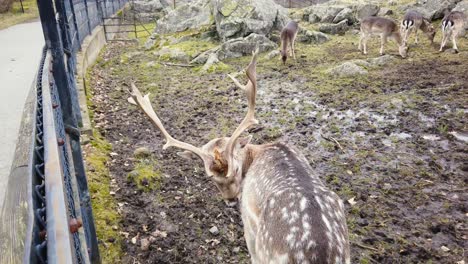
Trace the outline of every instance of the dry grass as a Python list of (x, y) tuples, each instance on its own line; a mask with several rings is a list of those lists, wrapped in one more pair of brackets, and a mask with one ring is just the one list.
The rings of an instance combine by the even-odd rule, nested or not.
[(21, 5), (19, 1), (15, 1), (10, 11), (6, 13), (0, 14), (0, 29), (4, 29), (14, 25), (22, 23), (33, 20), (39, 16), (37, 4), (35, 0), (23, 0), (24, 14), (22, 11)]

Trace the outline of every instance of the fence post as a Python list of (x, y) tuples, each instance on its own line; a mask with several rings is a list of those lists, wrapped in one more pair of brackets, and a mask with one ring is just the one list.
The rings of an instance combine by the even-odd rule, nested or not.
[(86, 14), (88, 29), (88, 34), (91, 34), (92, 31), (90, 23), (89, 13), (88, 9), (87, 0), (84, 0), (84, 2)]
[[(75, 29), (76, 39), (79, 40), (75, 43), (79, 43), (78, 44), (80, 43), (79, 39), (80, 40), (79, 30), (78, 26), (75, 12), (73, 2), (73, 0), (69, 0), (70, 7), (72, 14), (73, 18), (73, 22)], [(73, 50), (74, 51), (75, 51), (73, 45), (73, 39), (72, 37), (71, 43)], [(79, 44), (77, 50), (81, 49)]]

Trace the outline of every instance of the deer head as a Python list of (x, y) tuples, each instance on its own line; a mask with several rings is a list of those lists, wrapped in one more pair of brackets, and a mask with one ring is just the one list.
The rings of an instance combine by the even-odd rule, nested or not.
[(186, 151), (177, 153), (182, 157), (189, 158), (197, 155), (203, 162), (207, 176), (211, 178), (221, 193), (223, 198), (228, 205), (233, 205), (237, 202), (237, 198), (239, 194), (243, 175), (244, 167), (248, 165), (249, 155), (247, 146), (252, 137), (240, 138), (241, 134), (253, 125), (259, 123), (255, 118), (255, 112), (256, 90), (257, 86), (256, 79), (256, 64), (258, 53), (258, 48), (253, 53), (251, 61), (246, 70), (248, 81), (246, 85), (242, 85), (234, 76), (227, 75), (232, 79), (236, 86), (245, 91), (248, 103), (248, 110), (246, 115), (242, 121), (230, 137), (215, 138), (201, 147), (196, 147), (192, 145), (173, 138), (164, 127), (161, 121), (155, 112), (149, 99), (149, 94), (143, 96), (136, 86), (132, 83), (131, 97), (129, 98), (129, 102), (139, 106), (152, 122), (161, 132), (166, 139), (166, 143), (162, 148), (177, 147)]

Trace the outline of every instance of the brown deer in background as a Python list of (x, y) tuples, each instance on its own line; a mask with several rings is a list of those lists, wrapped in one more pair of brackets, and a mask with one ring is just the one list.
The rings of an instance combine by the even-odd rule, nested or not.
[(369, 17), (362, 20), (360, 28), (361, 36), (359, 43), (359, 50), (363, 52), (363, 54), (367, 54), (367, 40), (374, 35), (379, 35), (381, 39), (380, 55), (384, 55), (384, 46), (386, 43), (388, 38), (392, 38), (398, 43), (399, 49), (399, 53), (404, 59), (407, 54), (407, 47), (403, 41), (398, 28), (397, 24), (392, 20), (387, 18), (379, 17)]
[(282, 29), (280, 37), (281, 39), (281, 58), (283, 62), (283, 64), (285, 64), (288, 56), (288, 45), (290, 48), (290, 53), (294, 60), (296, 60), (295, 51), (295, 41), (299, 28), (298, 23), (294, 21), (289, 21), (286, 26)]
[(415, 34), (415, 43), (418, 44), (418, 30), (423, 31), (428, 38), (432, 45), (436, 32), (436, 31), (428, 19), (424, 18), (422, 14), (413, 10), (409, 10), (405, 15), (401, 23), (400, 31), (403, 37), (403, 42), (407, 45), (409, 36), (414, 30)]
[(443, 36), (441, 44), (439, 51), (443, 51), (444, 46), (445, 46), (448, 39), (452, 36), (453, 49), (458, 53), (458, 46), (457, 48), (456, 38), (464, 31), (465, 21), (466, 18), (464, 13), (459, 11), (452, 11), (445, 16), (442, 21), (442, 32)]
[(337, 195), (326, 187), (299, 150), (285, 143), (273, 143), (261, 145), (250, 144), (251, 137), (241, 138), (242, 133), (259, 122), (255, 119), (255, 111), (257, 84), (256, 72), (257, 48), (246, 71), (248, 82), (243, 86), (235, 77), (228, 75), (240, 89), (245, 91), (249, 109), (243, 120), (230, 137), (215, 138), (200, 148), (174, 139), (166, 130), (151, 105), (148, 95), (142, 96), (139, 90), (132, 84), (132, 96), (129, 101), (138, 105), (161, 132), (167, 141), (163, 149), (173, 146), (186, 150), (180, 155), (187, 156), (192, 153), (198, 156), (203, 162), (206, 173), (214, 182), (227, 204), (232, 205), (239, 199), (241, 203), (241, 213), (244, 226), (244, 233), (252, 263), (350, 263), (350, 253), (347, 228), (343, 203)]

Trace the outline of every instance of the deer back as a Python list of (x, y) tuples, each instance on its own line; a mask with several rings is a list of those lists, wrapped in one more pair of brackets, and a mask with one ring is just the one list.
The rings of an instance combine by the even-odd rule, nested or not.
[(327, 189), (312, 169), (304, 156), (296, 149), (283, 143), (276, 143), (267, 146), (254, 158), (244, 180), (241, 210), (246, 232), (250, 231), (255, 238), (255, 254), (259, 263), (269, 263), (274, 260), (283, 259), (285, 263), (349, 263), (349, 249), (348, 236), (343, 203), (335, 193)]

